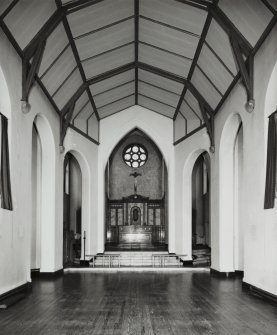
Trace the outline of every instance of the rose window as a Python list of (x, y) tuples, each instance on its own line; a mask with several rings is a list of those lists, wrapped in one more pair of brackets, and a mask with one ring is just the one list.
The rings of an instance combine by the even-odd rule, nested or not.
[(142, 166), (146, 163), (148, 156), (147, 151), (142, 145), (136, 144), (132, 144), (127, 147), (126, 148), (123, 153), (123, 159), (124, 161), (129, 167), (138, 168)]

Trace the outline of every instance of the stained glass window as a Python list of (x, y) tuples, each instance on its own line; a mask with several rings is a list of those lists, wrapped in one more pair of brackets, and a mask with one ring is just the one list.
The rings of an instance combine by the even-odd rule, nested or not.
[(124, 161), (129, 167), (138, 168), (144, 165), (146, 162), (148, 158), (148, 154), (147, 151), (142, 145), (138, 144), (131, 144), (124, 149), (123, 154), (123, 159)]

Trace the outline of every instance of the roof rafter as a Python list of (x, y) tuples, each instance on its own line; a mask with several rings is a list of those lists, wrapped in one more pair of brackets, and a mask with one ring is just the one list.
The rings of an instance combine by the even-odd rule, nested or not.
[[(189, 73), (187, 78), (187, 82), (190, 82), (197, 64), (204, 43), (210, 26), (212, 19), (211, 13), (210, 15), (209, 13), (207, 17), (202, 31), (200, 39), (198, 43), (196, 51), (191, 65)], [(187, 90), (187, 86), (185, 84), (184, 87), (177, 105), (173, 119), (175, 120), (176, 118), (183, 101)]]
[(62, 6), (63, 9), (69, 14), (73, 13), (74, 12), (85, 8), (103, 1), (105, 0), (75, 0), (74, 2), (70, 2), (63, 5)]
[[(23, 62), (24, 56), (24, 55), (23, 51), (17, 42), (9, 29), (2, 18), (0, 16), (0, 26), (3, 31), (7, 37), (9, 41), (17, 53), (20, 57)], [(55, 102), (40, 79), (37, 75), (38, 74), (35, 74), (35, 78), (38, 84), (48, 99), (50, 103), (54, 109), (58, 114), (60, 113), (59, 109), (57, 106)]]
[(214, 134), (214, 114), (211, 115), (209, 119), (206, 112), (206, 106), (201, 102), (199, 102), (199, 104), (202, 116), (204, 120), (207, 130), (210, 140), (210, 151), (213, 153), (215, 149)]
[(1, 19), (4, 19), (15, 6), (19, 1), (20, 0), (13, 0), (10, 4), (4, 11), (1, 15)]
[(184, 84), (187, 89), (192, 93), (197, 100), (203, 104), (210, 115), (214, 114), (213, 113), (213, 110), (209, 104), (201, 94), (192, 83), (191, 83), (186, 79), (177, 75), (171, 73), (156, 67), (140, 62), (138, 62), (138, 67), (143, 70), (154, 73), (168, 79)]
[(42, 41), (38, 46), (36, 50), (33, 58), (32, 63), (29, 63), (28, 59), (24, 58), (22, 60), (22, 101), (27, 102), (29, 97), (30, 91), (34, 83), (36, 74), (38, 71), (43, 55), (45, 47), (46, 42)]
[(63, 115), (66, 114), (69, 107), (71, 105), (78, 100), (81, 95), (86, 91), (89, 90), (90, 92), (89, 86), (110, 78), (114, 76), (130, 70), (135, 68), (135, 63), (133, 62), (117, 68), (103, 73), (95, 77), (91, 78), (81, 85), (68, 101), (62, 109), (61, 112)]
[[(254, 69), (253, 64), (253, 59), (249, 56), (253, 49), (252, 45), (249, 42), (237, 28), (228, 17), (218, 6), (218, 0), (212, 3), (204, 0), (175, 0), (186, 4), (190, 4), (194, 6), (207, 11), (211, 14), (213, 18), (227, 34), (230, 40), (232, 49), (234, 54), (235, 61), (240, 71), (242, 78), (243, 83), (247, 92), (248, 101), (247, 102), (247, 106), (250, 111), (254, 109), (253, 82), (253, 73)], [(242, 56), (250, 57), (246, 65)], [(176, 109), (175, 118), (177, 115), (178, 109), (180, 108), (179, 103)]]
[(39, 31), (24, 49), (23, 51), (26, 58), (29, 59), (32, 57), (38, 44), (49, 37), (55, 28), (62, 22), (66, 15), (74, 10), (80, 9), (80, 5), (84, 5), (89, 6), (96, 4), (104, 0), (81, 0), (71, 3), (67, 4), (63, 6), (59, 5), (59, 1), (56, 1), (58, 8), (50, 17), (47, 21), (42, 27)]
[[(242, 81), (244, 85), (247, 92), (247, 104), (249, 111), (253, 111), (255, 102), (254, 103), (253, 80), (253, 74), (254, 70), (253, 63), (253, 57), (249, 55), (251, 55), (253, 48), (251, 44), (248, 41), (240, 32), (223, 11), (217, 6), (210, 6), (209, 10), (213, 17), (229, 37), (235, 60), (236, 63), (240, 71), (242, 77)], [(246, 65), (243, 56), (248, 57), (248, 61)]]
[(175, 1), (180, 2), (186, 4), (187, 4), (196, 8), (197, 8), (205, 10), (211, 5), (211, 2), (210, 1), (200, 0), (177, 0)]
[(42, 41), (46, 41), (47, 39), (58, 25), (62, 22), (63, 17), (65, 17), (65, 11), (64, 11), (60, 9), (54, 12), (54, 13), (47, 21), (39, 31), (33, 38), (29, 43), (23, 50), (24, 56), (26, 59), (30, 59), (33, 55), (34, 54), (37, 47)]
[(138, 104), (138, 60), (139, 52), (138, 48), (139, 44), (139, 0), (134, 0), (134, 13), (135, 21), (134, 19), (135, 27), (134, 33), (135, 37), (135, 104)]
[(133, 69), (135, 68), (135, 63), (133, 62), (127, 64), (111, 70), (105, 72), (98, 75), (87, 80), (88, 85), (92, 85), (97, 83), (106, 79), (108, 79), (114, 76)]
[(221, 27), (227, 34), (230, 37), (232, 37), (237, 40), (242, 50), (246, 56), (249, 55), (253, 48), (249, 42), (243, 35), (236, 27), (223, 11), (218, 7), (218, 6), (214, 5), (209, 7), (209, 11), (212, 15), (213, 17)]
[(71, 122), (75, 106), (75, 103), (73, 103), (69, 108), (67, 113), (65, 114), (67, 115), (60, 115), (60, 147), (63, 147), (64, 141), (67, 131), (68, 128)]
[[(84, 70), (81, 62), (80, 59), (74, 39), (66, 16), (63, 16), (62, 20), (64, 28), (66, 32), (75, 60), (81, 76), (83, 83), (86, 83), (86, 78)], [(87, 86), (86, 90), (90, 101), (94, 112), (98, 121), (99, 121), (99, 117), (97, 109), (94, 100), (90, 91), (88, 87)], [(62, 4), (61, 0), (56, 0), (56, 3), (58, 7), (58, 10), (60, 10), (62, 6)], [(66, 113), (65, 109), (62, 114)], [(91, 0), (89, 3), (91, 4)]]

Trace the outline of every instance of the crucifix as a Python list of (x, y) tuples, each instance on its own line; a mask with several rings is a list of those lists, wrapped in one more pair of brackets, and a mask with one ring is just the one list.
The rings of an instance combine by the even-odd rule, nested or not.
[(136, 172), (132, 173), (129, 175), (134, 177), (134, 194), (137, 195), (137, 177), (140, 176), (141, 176), (141, 174)]

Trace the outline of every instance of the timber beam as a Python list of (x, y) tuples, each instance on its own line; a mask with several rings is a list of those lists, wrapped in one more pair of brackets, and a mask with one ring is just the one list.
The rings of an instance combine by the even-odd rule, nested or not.
[(23, 50), (24, 56), (25, 58), (30, 59), (34, 54), (38, 46), (42, 41), (46, 41), (47, 39), (58, 25), (62, 22), (62, 20), (65, 15), (65, 11), (58, 9), (60, 10), (56, 10), (54, 14), (50, 17), (44, 25)]
[(99, 3), (104, 0), (81, 0), (77, 1), (71, 2), (60, 7), (56, 10), (39, 31), (24, 49), (23, 51), (26, 58), (30, 59), (34, 54), (36, 49), (40, 42), (47, 40), (47, 39), (58, 25), (62, 22), (66, 15), (72, 12), (83, 8), (89, 6)]
[[(62, 17), (62, 22), (68, 38), (74, 57), (81, 76), (83, 83), (86, 83), (86, 78), (85, 74), (79, 55), (73, 36), (66, 16)], [(88, 86), (86, 90), (93, 109), (98, 121), (100, 120), (99, 116), (94, 100)], [(56, 4), (58, 8), (58, 9), (62, 8), (62, 4), (61, 0), (56, 0)], [(91, 4), (91, 1), (85, 1), (85, 3), (87, 4)], [(84, 1), (80, 1), (83, 3)]]
[[(254, 78), (253, 53), (253, 48), (247, 40), (235, 26), (222, 10), (217, 6), (210, 6), (209, 11), (213, 17), (220, 26), (227, 34), (229, 38), (234, 56), (237, 65), (241, 74), (243, 84), (246, 90), (248, 100), (246, 105), (247, 111), (252, 112), (255, 104), (254, 100), (253, 83)], [(247, 61), (244, 61), (246, 57)]]
[(198, 101), (200, 104), (200, 102), (205, 106), (205, 110), (211, 115), (213, 114), (213, 109), (201, 94), (192, 83), (191, 83), (187, 80), (181, 77), (153, 66), (143, 63), (139, 62), (138, 64), (138, 68), (156, 74), (160, 76), (182, 84), (187, 88)]
[(212, 15), (213, 17), (220, 26), (226, 33), (229, 37), (236, 39), (239, 45), (245, 55), (248, 56), (251, 52), (253, 48), (249, 42), (248, 41), (236, 27), (224, 12), (217, 6), (214, 5), (209, 7), (209, 11)]
[(87, 80), (88, 85), (92, 85), (104, 80), (108, 79), (114, 76), (133, 69), (135, 68), (135, 62), (132, 62), (127, 64), (111, 70), (105, 72), (98, 75)]
[(73, 103), (66, 111), (66, 112), (63, 116), (61, 113), (60, 118), (60, 148), (62, 153), (64, 149), (63, 143), (64, 145), (64, 141), (67, 131), (67, 130), (71, 122), (75, 106), (75, 103)]
[[(102, 81), (110, 78), (114, 76), (130, 70), (135, 68), (135, 63), (130, 63), (125, 65), (109, 71), (103, 73), (97, 76), (91, 78), (82, 84), (78, 89), (68, 101), (62, 109), (61, 112), (62, 115), (65, 115), (72, 104), (76, 102), (86, 90), (89, 97), (90, 99), (91, 92), (89, 88), (91, 84), (92, 85)], [(95, 112), (96, 107), (95, 104), (93, 108)], [(89, 100), (93, 101), (93, 98)]]
[(135, 44), (135, 103), (137, 106), (138, 102), (138, 57), (139, 51), (138, 53), (139, 43), (139, 0), (134, 0), (134, 22), (135, 28), (134, 26)]
[(207, 112), (206, 107), (200, 100), (199, 104), (200, 110), (205, 123), (208, 135), (210, 139), (210, 152), (213, 153), (214, 153), (215, 149), (214, 132), (214, 114), (211, 114), (209, 118)]
[(28, 98), (32, 87), (36, 78), (36, 75), (38, 71), (43, 55), (45, 47), (45, 41), (41, 41), (43, 42), (40, 42), (34, 54), (34, 56), (32, 62), (30, 63), (28, 58), (23, 57), (22, 60), (22, 101), (27, 104), (28, 102)]
[(249, 42), (237, 28), (223, 11), (218, 7), (217, 2), (213, 3), (205, 0), (176, 0), (176, 1), (196, 7), (206, 11), (211, 14), (213, 19), (216, 21), (229, 37), (231, 45), (235, 60), (241, 74), (242, 81), (247, 93), (247, 100), (246, 108), (248, 112), (252, 112), (254, 108), (255, 104), (254, 98), (253, 83), (254, 77), (253, 54), (253, 47)]
[(177, 2), (181, 2), (181, 3), (189, 5), (194, 7), (197, 8), (205, 10), (208, 10), (208, 8), (211, 4), (211, 2), (210, 1), (200, 0), (176, 0)]
[(70, 110), (71, 106), (75, 104), (75, 103), (80, 97), (87, 89), (88, 87), (87, 83), (83, 83), (79, 88), (73, 95), (61, 110), (61, 116), (65, 116), (68, 112)]

